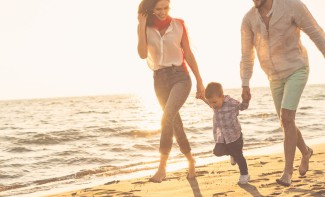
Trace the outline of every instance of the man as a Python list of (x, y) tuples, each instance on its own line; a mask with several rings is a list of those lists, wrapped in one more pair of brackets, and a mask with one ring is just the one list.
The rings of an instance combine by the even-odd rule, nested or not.
[(301, 151), (302, 157), (299, 169), (300, 175), (305, 175), (309, 167), (309, 160), (314, 151), (306, 145), (300, 131), (295, 123), (295, 116), (301, 95), (307, 82), (309, 71), (308, 57), (306, 50), (302, 45), (300, 39), (300, 29), (308, 35), (325, 57), (325, 37), (324, 32), (303, 3), (299, 0), (253, 0), (255, 6), (247, 13), (243, 19), (241, 28), (242, 56), (240, 67), (242, 83), (242, 95), (250, 96), (249, 81), (252, 75), (254, 62), (254, 48), (256, 49), (257, 55), (261, 66), (268, 77), (274, 103), (281, 125), (284, 131), (284, 149), (285, 165), (282, 176), (276, 180), (278, 184), (285, 186), (290, 186), (296, 147)]

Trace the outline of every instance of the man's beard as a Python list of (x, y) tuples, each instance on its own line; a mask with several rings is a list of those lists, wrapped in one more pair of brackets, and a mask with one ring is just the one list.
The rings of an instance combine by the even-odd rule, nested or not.
[(266, 0), (255, 0), (257, 1), (254, 0), (255, 8), (259, 8), (263, 6)]

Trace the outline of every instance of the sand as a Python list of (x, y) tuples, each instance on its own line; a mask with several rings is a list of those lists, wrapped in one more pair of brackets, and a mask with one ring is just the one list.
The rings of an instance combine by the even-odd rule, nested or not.
[(79, 196), (134, 196), (157, 197), (189, 197), (193, 196), (197, 197), (204, 196), (325, 196), (325, 144), (312, 145), (315, 154), (311, 157), (309, 168), (310, 169), (305, 176), (300, 176), (298, 172), (298, 167), (300, 163), (301, 156), (299, 151), (297, 150), (296, 156), (294, 164), (295, 168), (292, 180), (292, 185), (289, 187), (284, 187), (277, 184), (275, 179), (280, 177), (284, 164), (283, 154), (260, 155), (246, 156), (251, 181), (245, 185), (238, 185), (239, 171), (238, 166), (232, 166), (229, 161), (220, 162), (197, 167), (197, 175), (196, 179), (190, 180), (186, 179), (186, 169), (179, 170), (174, 172), (168, 172), (166, 179), (160, 183), (156, 183), (148, 182), (149, 176), (128, 180), (119, 181), (119, 180), (109, 182), (105, 184), (94, 187), (52, 195), (50, 197)]

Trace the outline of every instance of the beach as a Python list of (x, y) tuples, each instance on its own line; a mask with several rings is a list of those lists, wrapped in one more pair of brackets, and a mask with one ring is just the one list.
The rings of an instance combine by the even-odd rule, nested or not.
[[(43, 196), (91, 188), (108, 183), (120, 183), (107, 185), (112, 190), (110, 196), (118, 195), (114, 191), (128, 192), (132, 190), (135, 196), (157, 195), (154, 191), (162, 191), (158, 188), (169, 182), (179, 181), (185, 184), (183, 188), (190, 183), (185, 179), (185, 172), (181, 172), (188, 167), (186, 161), (175, 140), (168, 163), (168, 180), (160, 184), (131, 184), (135, 182), (143, 182), (156, 171), (159, 160), (159, 149), (161, 109), (156, 98), (142, 97), (138, 95), (105, 95), (103, 96), (75, 97), (0, 101), (0, 124), (0, 141), (2, 145), (0, 149), (0, 196), (13, 197), (30, 197)], [(220, 188), (225, 192), (226, 185), (216, 185), (229, 179), (229, 190), (242, 191), (236, 185), (238, 177), (238, 168), (228, 165), (230, 157), (215, 157), (212, 153), (214, 142), (212, 131), (212, 120), (213, 112), (203, 101), (195, 99), (195, 93), (192, 93), (180, 111), (182, 117), (185, 130), (198, 166), (198, 184), (202, 193), (218, 193)], [(254, 183), (260, 176), (259, 169), (270, 166), (280, 165), (276, 171), (281, 171), (283, 164), (277, 160), (265, 161), (270, 158), (264, 158), (261, 163), (268, 162), (260, 168), (255, 168), (255, 163), (261, 161), (250, 158), (266, 153), (282, 153), (283, 132), (280, 127), (268, 86), (251, 89), (253, 98), (248, 109), (240, 113), (239, 117), (241, 124), (244, 141), (244, 153), (248, 160), (254, 185), (264, 196), (263, 189), (257, 184), (269, 184), (274, 182), (274, 178), (281, 174), (268, 175), (266, 180)], [(303, 136), (308, 145), (313, 145), (325, 142), (325, 107), (324, 84), (307, 86), (302, 97), (296, 117), (296, 123), (301, 130)], [(241, 99), (241, 89), (225, 89), (225, 93), (230, 95), (234, 98)], [(117, 189), (124, 181), (134, 179), (126, 189)], [(225, 170), (217, 166), (210, 168), (201, 166), (216, 165), (226, 160)], [(180, 169), (180, 175), (171, 174)], [(138, 188), (149, 193), (137, 192)], [(178, 189), (167, 189), (175, 193)], [(218, 179), (205, 179), (210, 176)], [(159, 192), (162, 197), (166, 193)], [(159, 187), (153, 190), (148, 188)], [(209, 180), (209, 185), (204, 182)], [(319, 149), (314, 152), (319, 153)]]
[(184, 196), (188, 197), (193, 196), (197, 197), (202, 196), (325, 196), (325, 143), (312, 145), (314, 153), (310, 160), (309, 170), (305, 176), (300, 176), (298, 172), (301, 156), (297, 149), (294, 165), (295, 169), (293, 175), (291, 187), (284, 187), (279, 185), (274, 181), (281, 176), (284, 163), (283, 153), (273, 153), (269, 155), (251, 155), (246, 157), (251, 178), (249, 184), (243, 185), (237, 184), (239, 173), (238, 167), (230, 164), (229, 160), (200, 166), (197, 166), (197, 178), (189, 180), (186, 177), (186, 168), (172, 172), (168, 172), (166, 179), (160, 183), (156, 183), (148, 182), (149, 176), (127, 180), (118, 180), (107, 182), (105, 184), (73, 191), (50, 195), (47, 197), (90, 196), (126, 196), (179, 197)]
[[(12, 197), (33, 197), (91, 188), (108, 183), (120, 183), (107, 185), (110, 189), (115, 190), (124, 180), (140, 179), (132, 182), (142, 182), (147, 180), (149, 176), (155, 173), (159, 160), (160, 124), (161, 112), (158, 102), (155, 98), (142, 97), (138, 95), (108, 95), (104, 96), (75, 97), (0, 101), (0, 120), (5, 123), (0, 128), (0, 141), (2, 145), (0, 149), (0, 196)], [(211, 187), (211, 193), (218, 193), (214, 187), (225, 189), (224, 185), (218, 186), (220, 181), (225, 181), (225, 177), (231, 178), (229, 189), (233, 189), (238, 179), (238, 170), (233, 166), (228, 166), (229, 157), (215, 157), (212, 153), (214, 142), (212, 134), (212, 110), (202, 101), (195, 99), (195, 93), (192, 93), (181, 110), (181, 114), (185, 130), (198, 166), (198, 181), (201, 192), (209, 192), (207, 188)], [(252, 157), (266, 153), (282, 153), (283, 132), (275, 112), (269, 88), (251, 88), (254, 96), (248, 109), (239, 114), (244, 138), (244, 153), (248, 160), (251, 170), (253, 181), (260, 177), (259, 168), (254, 169), (255, 161)], [(304, 93), (296, 117), (296, 121), (308, 145), (317, 144), (325, 142), (325, 108), (319, 106), (325, 106), (324, 85), (308, 85)], [(168, 163), (167, 171), (171, 173), (187, 168), (187, 163), (176, 142), (174, 142)], [(140, 187), (144, 191), (151, 187), (159, 187), (149, 191), (158, 191), (162, 184), (134, 184), (130, 183), (131, 187), (127, 187), (123, 192), (136, 190)], [(189, 184), (184, 175), (175, 176), (169, 173), (167, 183), (174, 181), (185, 181), (184, 184)], [(241, 89), (226, 89), (225, 92), (235, 98), (240, 98)], [(211, 168), (201, 167), (212, 164), (216, 165), (225, 160), (228, 170), (217, 170), (221, 167), (216, 166)], [(275, 174), (267, 177), (271, 181), (263, 181), (259, 184), (274, 183), (274, 178), (281, 175)], [(271, 163), (280, 165), (278, 171), (282, 170), (282, 163), (273, 161), (261, 166), (266, 167)], [(142, 196), (158, 194), (144, 193), (134, 191), (134, 195)], [(220, 177), (210, 180), (211, 184), (205, 184), (205, 177)], [(176, 192), (176, 188), (168, 191)]]

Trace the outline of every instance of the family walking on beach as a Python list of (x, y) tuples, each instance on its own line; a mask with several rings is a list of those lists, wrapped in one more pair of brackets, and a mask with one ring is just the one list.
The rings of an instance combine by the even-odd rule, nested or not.
[(213, 110), (213, 136), (215, 140), (215, 146), (212, 152), (217, 156), (230, 155), (232, 165), (238, 164), (240, 172), (238, 184), (247, 184), (250, 178), (246, 161), (243, 155), (243, 134), (238, 118), (239, 110), (244, 110), (248, 108), (251, 97), (249, 82), (252, 76), (255, 50), (261, 66), (268, 78), (275, 107), (284, 135), (284, 153), (285, 163), (282, 176), (276, 179), (277, 183), (284, 186), (290, 186), (293, 172), (293, 165), (296, 147), (300, 150), (302, 157), (298, 172), (304, 176), (309, 169), (309, 160), (313, 153), (312, 149), (305, 144), (300, 130), (295, 123), (295, 117), (301, 95), (307, 82), (309, 73), (309, 65), (307, 53), (300, 40), (301, 30), (308, 35), (325, 57), (325, 35), (323, 30), (318, 24), (304, 4), (299, 0), (253, 0), (254, 5), (243, 18), (241, 28), (241, 41), (242, 53), (240, 65), (240, 74), (242, 82), (242, 103), (225, 94), (221, 84), (216, 82), (210, 82), (205, 89), (195, 57), (191, 50), (187, 33), (187, 29), (183, 20), (174, 18), (169, 15), (170, 0), (141, 0), (138, 11), (138, 51), (140, 58), (147, 60), (147, 64), (153, 71), (155, 93), (163, 111), (161, 122), (160, 153), (160, 163), (157, 171), (149, 180), (153, 182), (161, 182), (166, 176), (166, 166), (174, 136), (181, 150), (188, 160), (189, 166), (187, 178), (195, 178), (195, 160), (192, 155), (189, 142), (184, 131), (182, 120), (179, 111), (189, 96), (192, 84), (187, 65), (194, 74), (196, 81), (196, 98), (201, 99), (207, 103)]

